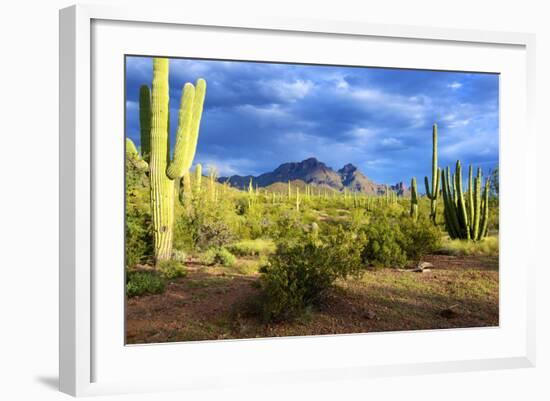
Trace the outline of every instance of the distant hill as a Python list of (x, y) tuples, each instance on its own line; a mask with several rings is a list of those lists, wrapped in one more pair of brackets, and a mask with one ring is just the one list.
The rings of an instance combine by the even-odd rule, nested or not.
[[(291, 162), (282, 164), (271, 172), (264, 173), (258, 176), (249, 175), (245, 176), (234, 175), (229, 177), (219, 177), (220, 182), (228, 181), (231, 186), (240, 189), (247, 188), (251, 180), (253, 185), (276, 192), (282, 192), (286, 190), (288, 181), (292, 181), (293, 187), (301, 182), (319, 187), (320, 190), (329, 189), (342, 192), (345, 188), (352, 192), (359, 192), (371, 195), (380, 195), (386, 193), (386, 185), (376, 183), (365, 175), (353, 164), (347, 164), (339, 170), (335, 171), (324, 163), (312, 157), (299, 162)], [(405, 196), (410, 194), (409, 190), (403, 182), (387, 186), (401, 196)]]

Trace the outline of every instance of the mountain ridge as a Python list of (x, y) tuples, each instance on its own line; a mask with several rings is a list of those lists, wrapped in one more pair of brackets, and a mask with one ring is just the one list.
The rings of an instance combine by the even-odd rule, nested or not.
[(281, 164), (277, 168), (270, 172), (264, 173), (257, 176), (249, 175), (244, 176), (236, 175), (225, 177), (221, 177), (217, 180), (222, 183), (227, 181), (233, 187), (240, 189), (246, 188), (252, 179), (252, 185), (261, 188), (268, 187), (276, 183), (285, 183), (298, 180), (302, 181), (306, 184), (310, 184), (321, 187), (328, 187), (339, 192), (347, 189), (353, 192), (357, 192), (364, 193), (368, 195), (383, 195), (386, 191), (386, 187), (394, 191), (400, 196), (405, 196), (411, 193), (404, 182), (399, 182), (392, 185), (381, 184), (375, 182), (360, 171), (355, 165), (348, 163), (340, 169), (336, 171), (314, 157), (310, 157), (299, 162), (289, 162)]

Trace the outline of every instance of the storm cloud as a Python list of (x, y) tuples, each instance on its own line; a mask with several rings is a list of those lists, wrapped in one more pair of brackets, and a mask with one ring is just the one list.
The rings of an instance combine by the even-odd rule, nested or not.
[[(439, 127), (439, 165), (451, 165), (459, 158), (463, 164), (481, 166), (486, 174), (498, 165), (499, 123), (499, 76), (491, 74), (374, 68), (184, 59), (170, 59), (170, 99), (172, 144), (177, 124), (177, 112), (183, 85), (203, 77), (207, 82), (207, 92), (195, 162), (216, 167), (221, 175), (255, 175), (272, 170), (282, 163), (314, 157), (337, 169), (348, 163), (354, 163), (369, 177), (380, 183), (408, 182), (413, 175), (420, 179), (431, 172), (431, 125), (436, 122)], [(140, 84), (152, 85), (152, 59), (148, 57), (126, 57), (126, 135), (139, 145), (138, 97)]]

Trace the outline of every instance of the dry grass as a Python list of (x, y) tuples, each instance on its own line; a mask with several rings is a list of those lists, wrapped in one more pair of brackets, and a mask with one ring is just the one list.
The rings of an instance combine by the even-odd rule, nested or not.
[(441, 253), (454, 256), (498, 256), (499, 252), (499, 240), (497, 236), (490, 236), (478, 242), (461, 240), (456, 239), (452, 241), (448, 236), (444, 239), (442, 244)]

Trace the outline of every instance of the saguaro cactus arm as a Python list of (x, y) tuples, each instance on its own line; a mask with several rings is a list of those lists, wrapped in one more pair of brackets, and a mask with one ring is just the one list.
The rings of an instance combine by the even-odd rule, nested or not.
[(179, 121), (174, 150), (174, 157), (168, 168), (167, 173), (170, 178), (173, 179), (181, 177), (185, 171), (188, 171), (191, 166), (195, 155), (202, 112), (206, 88), (206, 82), (202, 79), (198, 79), (196, 89), (191, 83), (186, 83), (183, 90), (179, 115)]

